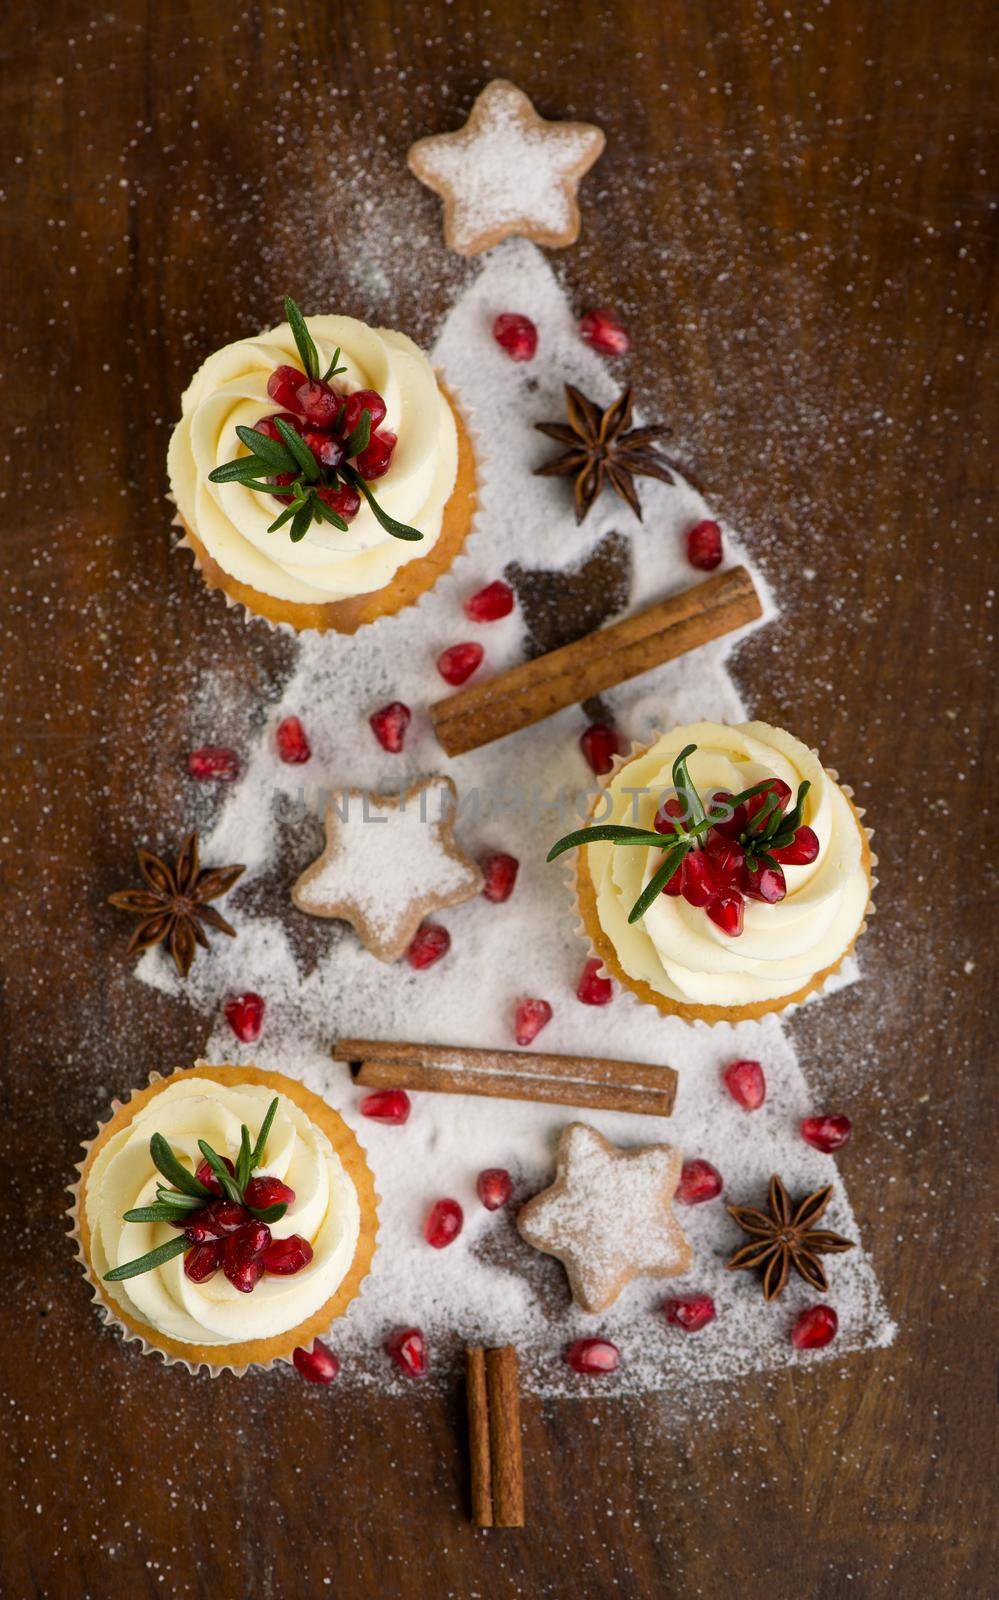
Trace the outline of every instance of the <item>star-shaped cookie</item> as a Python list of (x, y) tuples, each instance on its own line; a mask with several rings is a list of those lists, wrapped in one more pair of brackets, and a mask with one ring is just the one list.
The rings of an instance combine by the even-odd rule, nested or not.
[(586, 1124), (572, 1123), (563, 1131), (558, 1145), (555, 1182), (523, 1206), (516, 1221), (519, 1232), (533, 1247), (557, 1257), (564, 1264), (575, 1301), (586, 1311), (596, 1313), (609, 1308), (629, 1281), (638, 1276), (670, 1277), (687, 1271), (691, 1261), (691, 1249), (672, 1211), (671, 1202), (680, 1175), (681, 1155), (674, 1147), (663, 1144), (624, 1150), (615, 1146)]
[(484, 882), (480, 868), (458, 846), (453, 835), (457, 797), (454, 783), (448, 777), (436, 776), (425, 779), (400, 795), (383, 795), (357, 789), (343, 789), (332, 796), (326, 812), (326, 848), (302, 874), (291, 891), (294, 904), (305, 913), (347, 921), (355, 928), (367, 950), (384, 962), (394, 962), (406, 951), (423, 919), (432, 912), (461, 903), (479, 893)]
[(547, 122), (538, 115), (527, 95), (508, 80), (494, 80), (478, 95), (466, 125), (455, 132), (423, 138), (409, 147), (408, 164), (416, 176), (444, 199), (444, 238), (449, 248), (466, 255), (478, 253), (513, 235), (528, 237), (543, 246), (560, 247), (571, 245), (579, 235), (578, 184), (605, 148), (605, 133), (596, 125), (574, 122)]

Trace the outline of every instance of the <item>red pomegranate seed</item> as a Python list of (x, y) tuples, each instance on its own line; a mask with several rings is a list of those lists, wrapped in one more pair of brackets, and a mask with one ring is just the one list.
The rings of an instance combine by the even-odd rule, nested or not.
[(415, 1327), (397, 1329), (386, 1341), (385, 1347), (388, 1354), (403, 1373), (412, 1378), (420, 1378), (426, 1374), (428, 1367), (428, 1357), (425, 1339), (421, 1330)]
[(682, 861), (682, 893), (687, 902), (695, 907), (706, 907), (716, 898), (720, 887), (709, 858), (704, 850), (694, 849)]
[(449, 1246), (461, 1231), (463, 1223), (463, 1211), (458, 1202), (450, 1198), (443, 1198), (433, 1204), (424, 1222), (424, 1236), (428, 1244), (437, 1250)]
[(746, 897), (768, 904), (777, 904), (786, 897), (787, 889), (783, 872), (780, 868), (762, 867), (758, 872), (754, 872), (747, 866), (740, 876), (740, 890)]
[(791, 844), (770, 850), (770, 854), (783, 865), (808, 865), (818, 857), (820, 847), (818, 837), (811, 828), (806, 825), (797, 828)]
[(304, 436), (305, 426), (301, 417), (289, 412), (281, 412), (259, 419), (253, 427), (275, 442), (282, 442), (281, 435), (276, 425), (279, 420)]
[(800, 1125), (802, 1137), (813, 1147), (825, 1153), (832, 1153), (847, 1143), (852, 1134), (852, 1122), (844, 1115), (815, 1115), (803, 1119)]
[(698, 1332), (716, 1318), (716, 1309), (712, 1297), (708, 1295), (667, 1299), (663, 1305), (667, 1322), (681, 1328), (688, 1333)]
[[(297, 476), (297, 472), (284, 472), (269, 477), (268, 481), (277, 487), (292, 483)], [(273, 498), (282, 504), (291, 504), (292, 495), (274, 493)]]
[(436, 664), (441, 677), (450, 685), (455, 686), (463, 684), (479, 667), (484, 657), (484, 650), (481, 644), (474, 642), (463, 642), (447, 648), (438, 656)]
[(753, 1111), (759, 1108), (764, 1102), (766, 1095), (766, 1081), (760, 1061), (747, 1059), (738, 1059), (725, 1067), (722, 1074), (723, 1080), (732, 1097), (744, 1110)]
[(225, 1017), (237, 1038), (243, 1043), (254, 1043), (260, 1038), (265, 1010), (265, 1001), (258, 993), (246, 992), (228, 1000), (224, 1007)]
[(361, 1102), (359, 1107), (361, 1114), (372, 1120), (389, 1125), (402, 1125), (407, 1122), (411, 1111), (411, 1101), (405, 1090), (380, 1090), (367, 1095)]
[(304, 441), (321, 465), (333, 469), (338, 468), (345, 458), (345, 453), (342, 441), (332, 433), (315, 428), (307, 428), (302, 431)]
[(597, 1376), (615, 1371), (619, 1365), (620, 1355), (618, 1347), (610, 1341), (594, 1338), (581, 1338), (568, 1345), (564, 1352), (564, 1359), (578, 1375)]
[(379, 426), (386, 416), (387, 410), (384, 400), (375, 390), (358, 390), (348, 395), (344, 403), (342, 412), (339, 418), (338, 427), (344, 437), (349, 436), (360, 423), (363, 411), (367, 410), (370, 415), (370, 433), (375, 434)]
[(496, 1211), (506, 1204), (512, 1193), (512, 1181), (509, 1173), (506, 1169), (494, 1168), (481, 1171), (476, 1179), (476, 1191), (482, 1205), (489, 1211)]
[(518, 313), (501, 313), (494, 320), (492, 330), (494, 339), (514, 362), (529, 362), (536, 353), (538, 342), (538, 334), (536, 326), (530, 318)]
[(601, 723), (594, 723), (587, 727), (580, 737), (580, 747), (592, 771), (599, 776), (611, 771), (613, 764), (613, 758), (619, 751), (619, 741), (617, 731), (609, 725)]
[(273, 1240), (261, 1256), (264, 1271), (271, 1274), (284, 1276), (296, 1274), (312, 1261), (314, 1252), (311, 1244), (303, 1236), (293, 1234), (278, 1240)]
[[(195, 1176), (197, 1180), (214, 1194), (221, 1197), (223, 1193), (221, 1183), (206, 1160), (202, 1160), (198, 1165), (195, 1171)], [(231, 1176), (235, 1175), (235, 1167), (232, 1161), (227, 1157), (223, 1157), (223, 1163)]]
[(223, 1260), (223, 1270), (227, 1279), (239, 1292), (248, 1294), (253, 1292), (264, 1272), (262, 1261), (258, 1258), (244, 1258), (234, 1254), (232, 1258)]
[(403, 750), (405, 734), (411, 718), (411, 712), (408, 706), (401, 702), (396, 701), (389, 704), (369, 716), (370, 725), (382, 747), (391, 753), (398, 753)]
[(190, 752), (187, 758), (187, 766), (190, 777), (200, 780), (212, 780), (231, 782), (237, 778), (240, 768), (239, 756), (232, 748), (218, 746), (205, 746)]
[(713, 833), (737, 839), (745, 829), (747, 818), (745, 805), (732, 806), (733, 795), (731, 791), (719, 790), (711, 794), (708, 810), (714, 812), (724, 807), (728, 814), (715, 823), (712, 829)]
[(698, 570), (711, 571), (721, 563), (723, 556), (721, 529), (716, 522), (709, 520), (702, 520), (689, 530), (686, 537), (688, 561)]
[(823, 1347), (832, 1341), (838, 1330), (838, 1315), (833, 1308), (819, 1303), (802, 1311), (796, 1319), (791, 1331), (791, 1341), (797, 1349), (810, 1349)]
[(312, 750), (303, 725), (299, 717), (292, 715), (281, 720), (277, 727), (276, 738), (279, 757), (284, 764), (303, 764), (311, 758)]
[(279, 406), (288, 411), (300, 414), (302, 409), (298, 399), (298, 391), (303, 385), (305, 376), (300, 370), (289, 365), (279, 365), (270, 375), (267, 382), (267, 394)]
[(392, 457), (397, 441), (397, 436), (388, 430), (373, 435), (367, 447), (355, 459), (357, 470), (366, 481), (382, 477), (389, 469)]
[(428, 922), (421, 925), (413, 939), (406, 953), (406, 957), (410, 966), (416, 970), (426, 970), (447, 954), (451, 943), (450, 935), (447, 929), (441, 925)]
[(350, 521), (357, 513), (360, 507), (360, 494), (352, 485), (341, 483), (334, 487), (319, 485), (316, 490), (317, 496), (345, 521)]
[(552, 1007), (546, 1000), (535, 998), (525, 998), (519, 1002), (516, 1009), (514, 1030), (516, 1043), (521, 1046), (528, 1046), (553, 1017)]
[(514, 889), (519, 869), (519, 860), (508, 853), (499, 852), (483, 857), (480, 863), (484, 878), (482, 894), (488, 900), (495, 903), (502, 903), (509, 899)]
[(680, 1179), (675, 1192), (675, 1201), (688, 1206), (704, 1203), (715, 1198), (722, 1192), (723, 1180), (717, 1169), (709, 1162), (700, 1158), (693, 1158), (683, 1163)]
[(221, 1239), (239, 1232), (251, 1221), (250, 1215), (242, 1205), (224, 1199), (189, 1212), (185, 1218), (174, 1225), (182, 1228), (189, 1242), (195, 1244)]
[(630, 338), (620, 321), (615, 310), (607, 306), (595, 308), (584, 314), (579, 321), (580, 335), (590, 346), (603, 354), (615, 356), (626, 353), (630, 347)]
[(751, 822), (769, 801), (769, 795), (776, 794), (778, 798), (778, 804), (776, 809), (782, 813), (786, 810), (788, 802), (791, 796), (791, 789), (785, 781), (777, 778), (769, 780), (765, 789), (752, 796), (744, 803), (745, 807), (747, 822)]
[(675, 898), (682, 894), (683, 876), (683, 860), (681, 860), (671, 877), (663, 887), (661, 893)]
[(217, 1242), (196, 1243), (183, 1257), (185, 1275), (194, 1282), (203, 1283), (213, 1276), (221, 1264), (221, 1248)]
[(745, 851), (739, 840), (713, 829), (708, 834), (705, 846), (705, 852), (714, 874), (721, 885), (733, 884), (739, 877), (745, 858)]
[(256, 1286), (264, 1270), (261, 1257), (272, 1241), (270, 1230), (266, 1224), (254, 1221), (226, 1238), (223, 1248), (223, 1270), (227, 1279), (239, 1292), (250, 1293)]
[(582, 1003), (593, 1006), (604, 1006), (613, 999), (614, 990), (612, 981), (608, 978), (599, 975), (603, 964), (598, 958), (590, 958), (585, 964), (579, 979), (576, 992), (578, 998)]
[(331, 1350), (323, 1343), (317, 1339), (313, 1343), (312, 1351), (308, 1351), (301, 1347), (294, 1349), (292, 1358), (295, 1368), (306, 1381), (318, 1384), (329, 1384), (336, 1378), (340, 1370), (340, 1362)]
[(727, 935), (734, 938), (740, 936), (743, 931), (744, 900), (742, 894), (734, 889), (721, 894), (706, 907), (707, 917)]
[(252, 1178), (248, 1181), (244, 1190), (244, 1200), (246, 1205), (258, 1211), (277, 1204), (291, 1205), (295, 1199), (295, 1191), (275, 1176), (264, 1174)]
[(495, 580), (464, 600), (464, 610), (467, 617), (475, 623), (489, 623), (500, 619), (510, 614), (514, 606), (514, 592), (510, 586), (501, 580)]
[(324, 430), (335, 428), (343, 403), (342, 397), (327, 383), (320, 380), (302, 382), (297, 392), (298, 409), (314, 427)]
[(684, 814), (683, 803), (675, 796), (670, 796), (661, 805), (657, 811), (653, 824), (655, 831), (671, 836), (677, 832)]

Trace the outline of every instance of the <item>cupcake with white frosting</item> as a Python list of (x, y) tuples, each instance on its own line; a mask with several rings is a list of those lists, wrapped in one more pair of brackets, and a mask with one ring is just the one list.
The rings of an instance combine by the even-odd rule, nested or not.
[(167, 469), (184, 536), (206, 581), (252, 614), (297, 628), (353, 633), (360, 626), (412, 603), (451, 565), (471, 527), (475, 502), (475, 463), (465, 424), (424, 354), (406, 335), (342, 316), (303, 317), (294, 301), (285, 299), (286, 323), (226, 346), (204, 361), (182, 398), (182, 414), (170, 441)]
[(88, 1146), (71, 1212), (85, 1272), (110, 1321), (168, 1359), (216, 1373), (285, 1360), (328, 1330), (357, 1294), (373, 1257), (377, 1224), (375, 1188), (362, 1151), (348, 1125), (319, 1097), (284, 1075), (248, 1067), (202, 1065), (153, 1081), (121, 1105)]
[(589, 826), (560, 840), (548, 859), (578, 845), (576, 890), (584, 931), (608, 970), (644, 1002), (691, 1021), (731, 1021), (760, 1017), (801, 1002), (839, 968), (866, 924), (873, 881), (869, 838), (850, 794), (807, 747), (790, 735), (759, 721), (732, 726), (707, 722), (675, 729), (616, 765), (592, 811)]

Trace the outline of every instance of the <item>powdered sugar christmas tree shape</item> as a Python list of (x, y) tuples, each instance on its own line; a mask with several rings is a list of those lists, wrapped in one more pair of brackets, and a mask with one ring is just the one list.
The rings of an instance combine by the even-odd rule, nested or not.
[(415, 175), (444, 199), (444, 236), (449, 248), (466, 255), (476, 254), (516, 234), (550, 247), (565, 247), (576, 241), (581, 226), (577, 195), (580, 180), (602, 153), (606, 139), (600, 127), (587, 123), (545, 121), (538, 115), (527, 95), (508, 80), (494, 80), (481, 91), (462, 130), (423, 138), (410, 147), (408, 163)]
[[(460, 836), (471, 856), (506, 850), (521, 862), (516, 889), (503, 904), (476, 896), (448, 913), (451, 952), (426, 971), (378, 963), (350, 936), (334, 942), (303, 980), (287, 928), (301, 919), (285, 891), (229, 911), (240, 935), (193, 968), (185, 994), (217, 1022), (203, 1053), (284, 1070), (325, 1095), (359, 1133), (381, 1193), (379, 1250), (364, 1294), (336, 1331), (343, 1376), (403, 1387), (381, 1347), (386, 1326), (420, 1325), (431, 1348), (431, 1374), (449, 1380), (458, 1343), (517, 1344), (526, 1386), (540, 1394), (579, 1393), (580, 1383), (561, 1358), (567, 1341), (594, 1332), (593, 1319), (571, 1304), (561, 1264), (527, 1247), (514, 1230), (513, 1208), (552, 1182), (558, 1139), (574, 1113), (554, 1106), (415, 1093), (405, 1127), (382, 1126), (359, 1115), (364, 1093), (329, 1055), (335, 1037), (380, 1037), (510, 1049), (515, 1005), (524, 994), (547, 999), (554, 1010), (544, 1041), (551, 1052), (667, 1062), (681, 1074), (676, 1107), (670, 1120), (588, 1111), (584, 1119), (621, 1149), (664, 1141), (719, 1168), (724, 1194), (683, 1214), (694, 1262), (669, 1290), (711, 1294), (718, 1317), (694, 1338), (665, 1323), (662, 1283), (637, 1277), (601, 1317), (600, 1332), (621, 1349), (620, 1369), (601, 1380), (602, 1392), (664, 1391), (704, 1408), (727, 1393), (711, 1381), (889, 1343), (895, 1332), (864, 1249), (837, 1258), (829, 1298), (839, 1315), (839, 1335), (825, 1351), (796, 1352), (789, 1325), (816, 1294), (798, 1280), (768, 1307), (750, 1274), (728, 1273), (723, 1265), (744, 1238), (724, 1207), (763, 1195), (773, 1172), (780, 1172), (795, 1200), (832, 1182), (828, 1227), (862, 1241), (837, 1165), (800, 1138), (799, 1120), (818, 1109), (785, 1024), (778, 1018), (708, 1029), (665, 1018), (621, 992), (599, 1009), (579, 1003), (575, 992), (585, 955), (575, 933), (571, 892), (544, 856), (557, 836), (581, 822), (594, 781), (578, 746), (587, 717), (576, 707), (453, 762), (442, 755), (423, 709), (441, 693), (435, 658), (444, 647), (474, 637), (486, 647), (483, 675), (521, 660), (528, 640), (521, 610), (490, 624), (470, 624), (461, 601), (512, 567), (546, 572), (545, 590), (558, 605), (557, 572), (576, 572), (612, 537), (628, 544), (613, 602), (635, 610), (692, 583), (684, 534), (711, 511), (690, 483), (645, 485), (642, 525), (609, 496), (578, 527), (563, 484), (531, 474), (551, 449), (532, 423), (558, 413), (566, 380), (605, 405), (619, 389), (600, 357), (580, 341), (573, 312), (543, 252), (517, 239), (491, 253), (444, 323), (433, 357), (473, 418), (488, 419), (479, 531), (447, 577), (413, 609), (346, 637), (302, 636), (294, 670), (203, 848), (210, 859), (245, 861), (249, 885), (281, 879), (276, 819), (286, 811), (321, 814), (330, 791), (344, 786), (379, 791), (437, 772), (453, 776), (461, 794)], [(655, 728), (708, 718), (740, 722), (747, 712), (726, 665), (734, 640), (715, 642), (606, 694), (606, 707), (625, 739), (646, 740)], [(520, 309), (538, 324), (543, 362), (513, 364), (490, 336), (496, 314)], [(266, 996), (268, 1017), (259, 1043), (240, 1047), (222, 1016), (225, 997), (250, 988)], [(737, 1057), (762, 1061), (769, 1091), (761, 1108), (748, 1115), (725, 1090), (720, 1072)], [(372, 736), (368, 716), (396, 694), (414, 709), (405, 751), (388, 755)], [(457, 1198), (466, 1216), (461, 1234), (445, 1251), (430, 1250), (421, 1233), (428, 1206), (442, 1195)], [(273, 727), (288, 714), (301, 715), (314, 753), (308, 769), (276, 760)], [(475, 1193), (479, 1171), (509, 1169), (515, 1185), (512, 1205), (489, 1213)], [(225, 671), (194, 710), (200, 732), (224, 720)], [(142, 979), (179, 993), (179, 982), (156, 952), (139, 963)], [(726, 560), (750, 564), (734, 533), (725, 527)]]

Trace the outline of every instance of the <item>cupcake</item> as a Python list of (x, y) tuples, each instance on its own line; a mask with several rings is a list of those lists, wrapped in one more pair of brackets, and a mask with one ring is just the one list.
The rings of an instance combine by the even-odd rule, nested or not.
[(471, 527), (475, 501), (475, 468), (471, 444), (460, 413), (419, 348), (405, 335), (341, 316), (303, 317), (292, 299), (284, 300), (288, 321), (256, 337), (229, 344), (205, 360), (182, 398), (182, 416), (171, 437), (167, 469), (184, 537), (206, 582), (253, 615), (296, 628), (347, 633), (416, 601), (451, 566)]
[(548, 859), (579, 845), (575, 890), (584, 932), (607, 969), (637, 996), (663, 1013), (711, 1023), (761, 1017), (802, 1001), (840, 967), (864, 927), (874, 879), (868, 836), (849, 793), (806, 746), (789, 734), (760, 722), (729, 725), (705, 722), (675, 729), (616, 765), (593, 809), (589, 826), (557, 842)]
[(362, 1151), (351, 1130), (320, 1097), (280, 1074), (249, 1067), (203, 1065), (153, 1080), (115, 1112), (88, 1146), (71, 1214), (85, 1272), (110, 1321), (170, 1360), (220, 1373), (288, 1359), (346, 1311), (371, 1266), (377, 1225), (375, 1188)]

